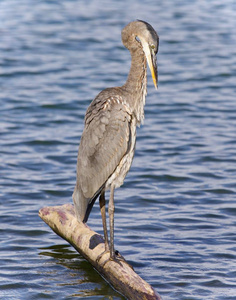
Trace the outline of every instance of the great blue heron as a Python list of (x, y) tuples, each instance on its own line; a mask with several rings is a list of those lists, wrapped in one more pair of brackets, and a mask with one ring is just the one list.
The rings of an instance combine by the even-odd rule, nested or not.
[[(151, 25), (143, 21), (138, 20), (128, 24), (122, 31), (122, 41), (124, 45), (131, 53), (131, 68), (126, 83), (120, 87), (108, 88), (99, 93), (89, 106), (86, 113), (85, 118), (84, 130), (80, 141), (77, 164), (77, 180), (73, 195), (73, 200), (78, 221), (86, 223), (92, 208), (98, 196), (100, 205), (104, 232), (105, 244), (105, 252), (110, 251), (110, 258), (115, 260), (114, 241), (114, 190), (122, 185), (126, 175), (130, 168), (134, 154), (136, 138), (136, 126), (141, 124), (144, 118), (144, 107), (146, 94), (147, 78), (147, 62), (149, 66), (155, 87), (157, 88), (157, 72), (156, 55), (158, 50), (159, 40), (158, 35)], [(106, 221), (105, 198), (105, 191), (110, 189), (110, 196), (108, 209), (110, 225), (110, 247), (109, 245)]]

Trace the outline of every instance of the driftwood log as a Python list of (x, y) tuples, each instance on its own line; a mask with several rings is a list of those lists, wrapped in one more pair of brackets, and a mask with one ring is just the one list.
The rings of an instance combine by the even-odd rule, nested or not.
[(105, 246), (103, 237), (89, 228), (86, 224), (79, 223), (76, 218), (73, 205), (71, 204), (66, 204), (62, 206), (46, 207), (40, 209), (39, 214), (40, 218), (48, 225), (49, 225), (54, 232), (67, 241), (86, 259), (90, 262), (93, 266), (112, 287), (121, 294), (128, 299), (143, 300), (152, 300), (156, 299), (161, 300), (161, 298), (154, 290), (151, 286), (138, 275), (135, 272), (131, 266), (123, 261), (124, 258), (119, 254), (122, 259), (117, 262), (108, 259), (109, 257), (109, 253), (101, 254), (105, 251)]

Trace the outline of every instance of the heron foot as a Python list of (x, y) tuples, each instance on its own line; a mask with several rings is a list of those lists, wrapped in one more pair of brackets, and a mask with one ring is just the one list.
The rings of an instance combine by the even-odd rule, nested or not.
[[(97, 257), (96, 262), (98, 264), (100, 260), (103, 256), (104, 255), (111, 252), (109, 251), (111, 250), (105, 250)], [(106, 262), (108, 261), (107, 259)], [(103, 264), (102, 266), (104, 266)]]
[(113, 260), (118, 261), (120, 262), (118, 263), (122, 262), (126, 264), (133, 270), (135, 269), (132, 267), (133, 266), (129, 264), (125, 259), (119, 252), (117, 249), (115, 252), (115, 259)]
[[(103, 262), (101, 266), (104, 267), (108, 261), (113, 261), (117, 263), (118, 263), (121, 267), (123, 262), (124, 263), (128, 265), (132, 270), (134, 270), (133, 268), (125, 259), (119, 252), (119, 251), (116, 250), (112, 256), (110, 254), (110, 257)], [(108, 250), (106, 250), (100, 254), (96, 260), (96, 261), (98, 264), (100, 260), (104, 254), (109, 253), (111, 252)]]

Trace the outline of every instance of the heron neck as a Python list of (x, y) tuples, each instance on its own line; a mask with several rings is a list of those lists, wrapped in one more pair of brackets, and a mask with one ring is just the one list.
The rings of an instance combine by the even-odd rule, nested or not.
[(128, 101), (131, 108), (136, 117), (138, 125), (142, 122), (144, 118), (144, 109), (146, 93), (147, 81), (147, 65), (145, 56), (141, 46), (130, 51), (131, 55), (131, 66), (129, 74), (126, 82), (123, 87), (128, 93)]

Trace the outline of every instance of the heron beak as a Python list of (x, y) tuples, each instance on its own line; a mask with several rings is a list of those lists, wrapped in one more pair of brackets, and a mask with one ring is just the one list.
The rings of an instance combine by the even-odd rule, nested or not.
[(147, 59), (148, 65), (150, 69), (154, 85), (157, 90), (158, 84), (158, 76), (157, 67), (156, 56), (153, 50), (151, 48), (150, 51), (147, 56)]
[(144, 52), (147, 60), (148, 65), (150, 69), (154, 85), (157, 90), (158, 84), (158, 74), (157, 69), (156, 54), (154, 50), (150, 46), (144, 39), (140, 37), (140, 41), (143, 47)]

